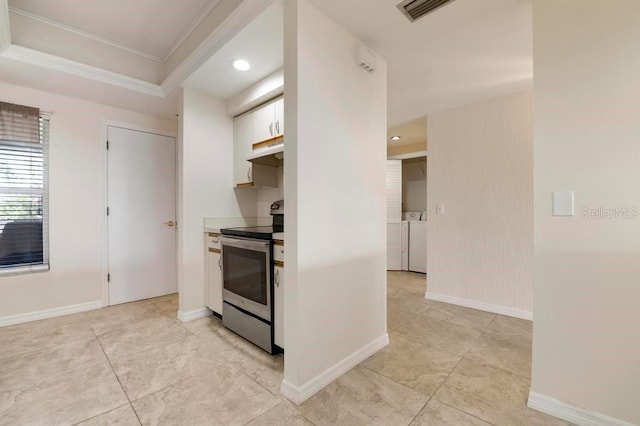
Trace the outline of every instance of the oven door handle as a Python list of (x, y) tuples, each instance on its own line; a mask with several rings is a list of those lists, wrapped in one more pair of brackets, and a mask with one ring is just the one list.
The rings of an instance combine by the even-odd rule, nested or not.
[(222, 236), (220, 240), (223, 251), (225, 245), (228, 246), (251, 250), (264, 252), (268, 252), (270, 247), (271, 243), (270, 241), (259, 240), (255, 240), (239, 238), (226, 237)]

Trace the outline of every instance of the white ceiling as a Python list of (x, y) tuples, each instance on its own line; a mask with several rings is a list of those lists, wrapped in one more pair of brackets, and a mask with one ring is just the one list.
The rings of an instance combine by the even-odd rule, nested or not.
[(394, 125), (450, 108), (531, 88), (533, 73), (532, 46), (532, 19), (531, 0), (457, 0), (412, 23), (395, 7), (401, 0), (310, 0), (319, 8), (348, 29), (388, 61), (388, 113), (389, 125)]
[[(395, 6), (400, 0), (310, 0), (388, 60), (388, 122), (391, 127), (432, 113), (529, 88), (532, 84), (532, 29), (531, 0), (458, 0), (411, 24)], [(193, 27), (218, 4), (219, 0), (182, 0), (178, 1), (138, 0), (9, 0), (10, 5), (33, 14), (45, 16), (47, 20), (121, 45), (126, 48), (160, 60), (166, 57)], [(187, 80), (186, 86), (198, 88), (220, 98), (228, 98), (281, 67), (283, 62), (283, 32), (282, 3), (277, 1), (216, 53)], [(247, 58), (253, 66), (249, 72), (241, 73), (231, 68), (230, 61), (239, 57)], [(244, 0), (243, 5), (258, 3), (266, 4), (267, 0)], [(21, 75), (12, 80), (31, 80), (29, 76)], [(5, 63), (8, 68), (18, 72), (15, 64)], [(112, 94), (103, 95), (97, 101), (101, 102)]]
[[(427, 141), (427, 117), (422, 117), (417, 119), (397, 125), (388, 127), (388, 138), (387, 140), (388, 146), (401, 146), (421, 143), (426, 145)], [(394, 135), (401, 136), (401, 140), (395, 141), (390, 139)]]
[(160, 61), (166, 60), (183, 39), (200, 21), (214, 7), (218, 4), (220, 0), (184, 0), (174, 1), (142, 0), (93, 0), (89, 1), (73, 0), (9, 0), (9, 5), (14, 8), (81, 32), (94, 36)]
[[(256, 82), (282, 67), (284, 58), (283, 47), (283, 7), (280, 2), (276, 2), (267, 9), (240, 32), (188, 78), (183, 85), (195, 89), (201, 90), (217, 98), (226, 99), (240, 92)], [(251, 70), (241, 72), (234, 69), (231, 64), (232, 60), (241, 58), (248, 60), (251, 65)]]

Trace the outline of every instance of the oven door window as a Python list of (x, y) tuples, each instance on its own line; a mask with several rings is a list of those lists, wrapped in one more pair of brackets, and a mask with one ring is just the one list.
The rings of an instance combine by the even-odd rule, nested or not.
[(267, 254), (264, 252), (249, 250), (232, 246), (225, 245), (223, 259), (223, 283), (225, 289), (240, 296), (255, 302), (266, 306), (268, 304), (267, 291)]

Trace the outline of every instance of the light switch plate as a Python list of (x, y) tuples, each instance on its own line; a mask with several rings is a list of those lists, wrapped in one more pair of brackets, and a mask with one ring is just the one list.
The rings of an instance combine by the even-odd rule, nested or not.
[(563, 217), (574, 216), (574, 191), (559, 191), (557, 192), (553, 192), (553, 216), (558, 216)]

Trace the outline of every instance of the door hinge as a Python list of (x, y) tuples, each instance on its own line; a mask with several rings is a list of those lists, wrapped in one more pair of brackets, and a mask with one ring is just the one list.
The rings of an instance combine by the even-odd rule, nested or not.
[(109, 142), (107, 139), (106, 144), (106, 149), (109, 150)]
[(110, 273), (108, 273), (107, 277), (107, 281), (110, 282)]
[(109, 206), (108, 208), (107, 206), (106, 211), (107, 216), (109, 216), (110, 212)]

